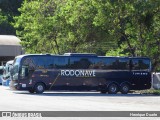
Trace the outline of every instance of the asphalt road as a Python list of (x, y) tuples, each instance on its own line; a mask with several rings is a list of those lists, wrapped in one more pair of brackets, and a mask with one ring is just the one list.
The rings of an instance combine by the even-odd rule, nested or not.
[(30, 94), (29, 92), (25, 91), (11, 91), (8, 87), (0, 86), (0, 111), (160, 111), (160, 96), (149, 96), (138, 94), (129, 94), (125, 95), (119, 94), (113, 95), (105, 94), (101, 94), (98, 92), (49, 92), (45, 92), (42, 94)]

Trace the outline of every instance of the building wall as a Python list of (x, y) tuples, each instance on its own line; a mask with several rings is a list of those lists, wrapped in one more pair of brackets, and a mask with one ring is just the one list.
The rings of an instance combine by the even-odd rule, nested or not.
[(7, 61), (12, 60), (16, 57), (14, 56), (17, 56), (25, 53), (23, 51), (22, 49), (22, 46), (20, 44), (20, 39), (15, 36), (11, 35), (0, 35), (0, 65), (4, 65)]
[(22, 47), (20, 46), (15, 46), (11, 45), (13, 46), (7, 45), (0, 45), (0, 56), (15, 56), (23, 54), (22, 53)]

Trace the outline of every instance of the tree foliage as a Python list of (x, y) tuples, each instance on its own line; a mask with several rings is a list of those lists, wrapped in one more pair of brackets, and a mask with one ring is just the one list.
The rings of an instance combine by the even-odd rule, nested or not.
[(0, 0), (0, 33), (1, 35), (5, 34), (6, 36), (6, 34), (11, 35), (15, 35), (16, 33), (16, 31), (12, 24), (14, 22), (13, 17), (13, 16), (21, 14), (20, 13), (18, 10), (19, 7), (21, 7), (22, 0)]
[[(105, 55), (132, 56), (149, 56), (152, 60), (154, 70), (159, 68), (160, 58), (159, 54), (160, 54), (160, 0), (136, 0), (132, 1), (124, 0), (24, 0), (22, 5), (18, 10), (21, 14), (14, 17), (15, 22), (14, 25), (17, 31), (17, 35), (21, 38), (22, 44), (28, 53), (49, 53), (62, 54), (66, 52), (93, 52), (99, 55)], [(7, 19), (4, 16), (3, 19)]]

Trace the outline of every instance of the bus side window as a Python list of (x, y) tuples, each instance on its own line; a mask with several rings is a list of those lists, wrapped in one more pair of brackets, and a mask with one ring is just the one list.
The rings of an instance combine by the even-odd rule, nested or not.
[(70, 68), (73, 69), (86, 69), (90, 68), (92, 62), (91, 61), (89, 58), (81, 57), (70, 57), (70, 61), (69, 62), (70, 64)]
[(132, 66), (133, 64), (132, 70), (139, 70), (139, 66), (138, 61), (137, 59), (132, 59)]
[(68, 59), (69, 61), (68, 57), (62, 58), (64, 57), (55, 57), (54, 60), (54, 67), (58, 69), (64, 69), (68, 68)]
[(90, 60), (87, 58), (81, 58), (79, 62), (79, 69), (88, 69), (91, 64)]
[(149, 60), (141, 59), (132, 59), (133, 68), (131, 69), (136, 70), (149, 70), (150, 68), (150, 61)]
[(150, 68), (150, 61), (145, 59), (143, 60), (139, 60), (139, 65), (141, 70), (149, 70)]
[(94, 57), (96, 58), (92, 58), (91, 61), (89, 68), (92, 69), (106, 69), (106, 63), (105, 65), (106, 59), (104, 58)]
[(127, 58), (119, 58), (119, 60), (117, 60), (117, 64), (118, 68), (116, 69), (123, 70), (129, 70), (130, 66), (129, 68), (129, 59)]
[(105, 63), (106, 69), (112, 70), (117, 69), (116, 60), (115, 58), (106, 58)]
[(128, 65), (127, 63), (127, 67), (130, 69), (128, 70), (133, 70), (133, 64), (132, 60), (129, 60)]

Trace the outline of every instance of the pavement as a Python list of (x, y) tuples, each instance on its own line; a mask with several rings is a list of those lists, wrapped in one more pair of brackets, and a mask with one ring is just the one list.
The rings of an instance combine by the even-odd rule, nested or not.
[[(45, 92), (42, 94), (30, 94), (29, 92), (25, 91), (12, 91), (8, 88), (10, 87), (2, 86), (0, 84), (0, 111), (160, 111), (160, 96), (150, 95), (144, 95), (137, 93), (131, 93), (126, 95), (120, 94), (113, 95), (107, 94), (101, 94), (98, 92), (75, 92), (53, 91), (49, 91)], [(110, 119), (118, 120), (123, 118), (114, 117), (116, 118), (111, 117)], [(76, 118), (74, 117), (67, 117), (64, 119), (68, 119), (71, 120)], [(91, 119), (89, 118), (79, 117), (75, 119)], [(128, 120), (133, 118), (133, 117), (129, 117)], [(55, 119), (63, 119), (59, 117), (57, 118)], [(135, 118), (139, 119), (139, 117), (134, 117), (134, 120)], [(145, 120), (150, 119), (145, 117)], [(93, 119), (100, 119), (95, 117)], [(102, 119), (106, 119), (103, 116)], [(140, 119), (144, 119), (142, 116)], [(158, 118), (153, 118), (158, 120)], [(38, 119), (42, 119), (40, 118), (35, 118)], [(50, 119), (52, 118), (48, 118), (46, 119)], [(23, 118), (26, 119), (28, 118)]]

